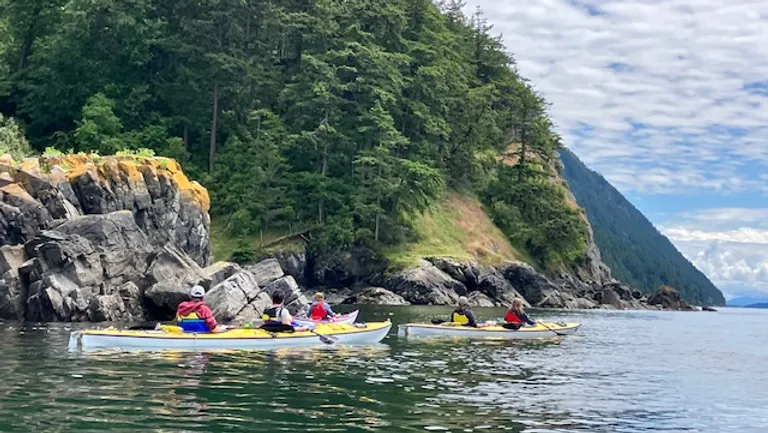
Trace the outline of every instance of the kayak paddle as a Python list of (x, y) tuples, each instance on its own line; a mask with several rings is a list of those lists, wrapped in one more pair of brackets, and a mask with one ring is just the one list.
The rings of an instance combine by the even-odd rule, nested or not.
[(536, 323), (541, 325), (550, 331), (554, 333), (559, 336), (562, 336), (566, 334), (563, 334), (559, 333), (548, 326), (542, 322), (538, 321)]
[(313, 330), (309, 330), (309, 332), (319, 337), (320, 340), (325, 344), (331, 345), (338, 341), (335, 337), (332, 337), (320, 334)]

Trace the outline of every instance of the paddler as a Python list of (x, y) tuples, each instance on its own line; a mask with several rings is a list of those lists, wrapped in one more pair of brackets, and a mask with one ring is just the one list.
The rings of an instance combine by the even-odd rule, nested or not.
[(522, 300), (517, 298), (512, 301), (509, 307), (504, 318), (505, 322), (517, 325), (524, 325), (522, 324), (534, 325), (536, 324), (525, 312)]
[(324, 294), (322, 292), (318, 292), (314, 294), (314, 300), (309, 309), (308, 316), (311, 320), (315, 321), (319, 321), (329, 319), (340, 315), (334, 312), (328, 303), (325, 302)]
[(477, 323), (473, 313), (469, 306), (469, 302), (468, 298), (464, 296), (460, 296), (458, 300), (458, 306), (452, 313), (450, 322), (462, 326), (479, 328), (489, 326), (488, 322), (481, 324)]
[(305, 331), (309, 328), (300, 326), (294, 322), (292, 317), (288, 309), (284, 307), (284, 295), (277, 291), (272, 294), (272, 306), (266, 309), (263, 314), (264, 325), (261, 326), (265, 329), (279, 331), (286, 331), (290, 332), (295, 331)]
[(190, 300), (180, 303), (177, 308), (176, 317), (177, 324), (182, 328), (184, 332), (205, 333), (209, 332), (214, 333), (222, 332), (227, 329), (219, 326), (210, 308), (204, 304), (205, 289), (199, 285), (195, 285), (190, 291)]

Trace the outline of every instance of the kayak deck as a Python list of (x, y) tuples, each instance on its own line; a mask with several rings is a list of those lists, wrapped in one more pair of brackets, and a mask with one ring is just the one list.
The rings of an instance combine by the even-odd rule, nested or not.
[(285, 333), (281, 332), (276, 333), (258, 329), (234, 329), (219, 333), (188, 333), (171, 330), (130, 330), (110, 329), (78, 331), (72, 333), (70, 339), (70, 349), (126, 348), (161, 349), (177, 349), (181, 348), (198, 349), (204, 348), (219, 349), (266, 349), (286, 347), (303, 347), (323, 344), (318, 334), (328, 338), (339, 344), (370, 344), (380, 342), (387, 334), (391, 328), (391, 321), (355, 325), (332, 323), (318, 325), (313, 332), (306, 331)]
[(454, 337), (477, 338), (522, 339), (549, 338), (573, 334), (577, 332), (581, 324), (577, 323), (538, 323), (534, 326), (522, 327), (518, 330), (509, 329), (496, 325), (480, 328), (475, 328), (450, 324), (437, 324), (411, 323), (399, 325), (399, 336), (406, 337)]

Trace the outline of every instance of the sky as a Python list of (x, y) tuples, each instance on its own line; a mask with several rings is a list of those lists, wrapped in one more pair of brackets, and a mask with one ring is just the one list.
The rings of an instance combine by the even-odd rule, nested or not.
[(768, 75), (768, 2), (749, 0), (467, 0), (467, 12), (481, 6), (489, 23), (516, 59), (518, 70), (552, 104), (551, 114), (566, 145), (590, 167), (608, 179), (675, 244), (677, 248), (715, 283), (728, 298), (746, 295), (768, 296)]

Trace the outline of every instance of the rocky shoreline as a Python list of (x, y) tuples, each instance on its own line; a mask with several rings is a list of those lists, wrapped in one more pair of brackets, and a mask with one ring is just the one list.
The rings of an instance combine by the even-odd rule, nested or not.
[(287, 252), (243, 267), (229, 262), (210, 263), (208, 196), (203, 186), (189, 181), (175, 162), (167, 158), (125, 157), (100, 157), (96, 155), (71, 155), (61, 157), (31, 158), (17, 164), (7, 156), (0, 158), (0, 319), (31, 321), (134, 321), (170, 319), (192, 285), (200, 284), (209, 290), (205, 298), (220, 321), (244, 321), (258, 319), (275, 291), (282, 291), (293, 314), (305, 312), (309, 301), (304, 291), (325, 290), (332, 303), (454, 305), (459, 296), (467, 296), (474, 306), (504, 306), (516, 298), (523, 298), (528, 306), (544, 308), (671, 309), (691, 309), (672, 288), (647, 296), (610, 278), (609, 272), (599, 260), (599, 251), (594, 251), (583, 268), (554, 277), (543, 275), (523, 262), (509, 262), (497, 267), (458, 262), (445, 258), (427, 258), (414, 268), (391, 273), (373, 251), (360, 247), (322, 259), (307, 260), (304, 254)]

